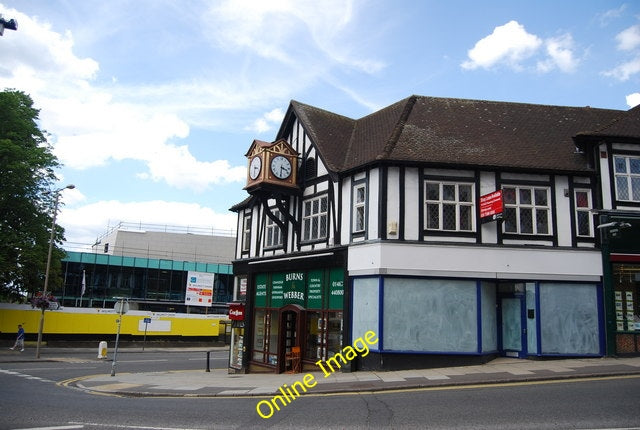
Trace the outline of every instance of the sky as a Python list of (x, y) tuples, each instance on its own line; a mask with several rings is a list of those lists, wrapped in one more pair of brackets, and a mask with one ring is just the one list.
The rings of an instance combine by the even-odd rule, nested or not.
[(40, 113), (39, 127), (47, 132), (52, 149), (62, 165), (57, 172), (60, 187), (74, 183), (75, 188), (62, 191), (58, 223), (66, 230), (66, 250), (84, 250), (119, 222), (205, 228), (227, 232), (235, 229), (237, 215), (228, 209), (246, 197), (246, 152), (254, 139), (273, 142), (291, 99), (357, 119), (412, 95), (605, 108), (626, 110), (640, 103), (640, 2), (633, 0), (530, 1), (335, 0), (0, 0), (0, 15), (18, 20), (18, 31), (5, 30), (0, 40), (0, 89), (18, 89), (30, 95)]

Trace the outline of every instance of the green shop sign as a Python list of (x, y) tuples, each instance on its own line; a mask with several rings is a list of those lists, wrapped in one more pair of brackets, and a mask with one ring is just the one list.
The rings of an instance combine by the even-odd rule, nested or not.
[(279, 308), (287, 305), (294, 304), (311, 309), (323, 309), (342, 310), (344, 305), (344, 273), (341, 268), (327, 270), (313, 270), (308, 272), (300, 271), (268, 274), (264, 273), (256, 275), (255, 300), (255, 307), (266, 307)]
[(260, 274), (256, 276), (255, 301), (255, 307), (266, 307), (267, 303), (267, 274)]
[(323, 296), (324, 274), (324, 270), (316, 270), (308, 272), (307, 285), (307, 308), (312, 309), (323, 309)]
[(344, 298), (344, 274), (342, 269), (332, 269), (329, 276), (330, 280), (329, 285), (329, 309), (339, 310), (343, 310)]

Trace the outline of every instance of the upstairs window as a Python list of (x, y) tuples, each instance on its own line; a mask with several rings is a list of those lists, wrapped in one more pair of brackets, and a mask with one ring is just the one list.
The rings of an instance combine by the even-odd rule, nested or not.
[(252, 218), (251, 215), (245, 215), (243, 223), (242, 249), (242, 251), (249, 251), (250, 249), (251, 233), (251, 222)]
[[(266, 239), (265, 244), (266, 248), (279, 247), (283, 245), (283, 235), (281, 229), (271, 217), (266, 217), (266, 228), (265, 233)], [(278, 219), (284, 223), (284, 215), (276, 208), (272, 209), (272, 214)]]
[(575, 219), (577, 236), (586, 237), (592, 237), (593, 235), (592, 221), (590, 211), (593, 209), (592, 202), (591, 190), (587, 189), (574, 189), (575, 211)]
[(614, 156), (614, 166), (615, 182), (616, 200), (621, 201), (640, 202), (640, 157), (622, 156)]
[(366, 188), (365, 184), (358, 184), (353, 187), (353, 193), (352, 200), (353, 204), (352, 217), (352, 227), (353, 233), (361, 233), (365, 231), (366, 225)]
[(550, 207), (549, 188), (543, 187), (513, 186), (503, 186), (504, 218), (504, 232), (525, 235), (550, 235), (550, 230), (551, 212)]
[(465, 232), (474, 231), (474, 188), (473, 184), (427, 181), (425, 184), (425, 225), (428, 230), (451, 231), (456, 231)]
[(305, 200), (303, 203), (303, 218), (302, 222), (303, 226), (303, 241), (310, 241), (324, 239), (327, 235), (328, 213), (328, 197), (325, 195)]

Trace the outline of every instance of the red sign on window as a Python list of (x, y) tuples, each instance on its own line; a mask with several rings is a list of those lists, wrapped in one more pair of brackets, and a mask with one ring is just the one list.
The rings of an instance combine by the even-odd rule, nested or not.
[(486, 222), (491, 221), (502, 218), (503, 208), (503, 203), (502, 190), (498, 190), (491, 193), (484, 195), (480, 197), (480, 217), (482, 222)]
[(245, 312), (245, 305), (242, 303), (229, 303), (229, 319), (231, 320), (235, 320), (240, 321), (244, 320)]

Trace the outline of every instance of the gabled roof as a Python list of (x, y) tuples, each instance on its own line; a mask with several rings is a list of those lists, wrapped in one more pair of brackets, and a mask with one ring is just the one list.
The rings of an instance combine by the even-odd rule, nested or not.
[(639, 105), (624, 113), (621, 117), (617, 118), (610, 123), (599, 129), (594, 129), (594, 131), (579, 133), (579, 136), (608, 137), (614, 138), (635, 139), (640, 141), (640, 105)]
[(577, 153), (572, 137), (579, 133), (603, 128), (624, 115), (624, 111), (583, 107), (573, 107), (416, 96), (411, 96), (360, 119), (355, 120), (292, 100), (290, 109), (300, 121), (309, 136), (318, 149), (329, 170), (340, 173), (380, 161), (402, 163), (462, 166), (481, 166), (491, 168), (508, 168), (562, 171), (590, 171), (584, 155)]

